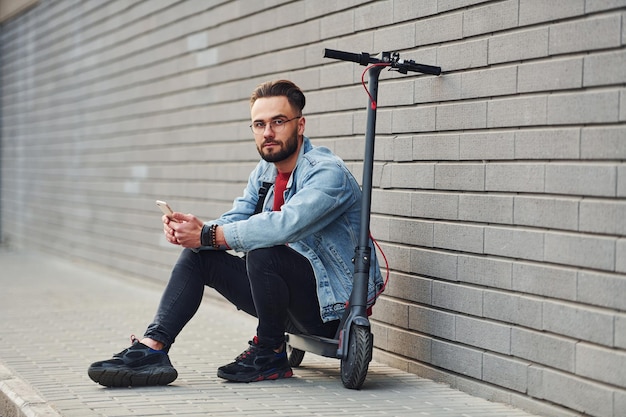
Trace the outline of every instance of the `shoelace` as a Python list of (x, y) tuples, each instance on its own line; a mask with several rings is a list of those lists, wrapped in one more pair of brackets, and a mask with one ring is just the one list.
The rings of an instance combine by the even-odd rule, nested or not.
[(247, 349), (238, 356), (237, 356), (235, 360), (239, 361), (244, 359), (250, 355), (257, 349), (258, 349), (258, 337), (254, 335), (253, 340), (252, 340), (248, 342), (249, 344), (249, 348)]

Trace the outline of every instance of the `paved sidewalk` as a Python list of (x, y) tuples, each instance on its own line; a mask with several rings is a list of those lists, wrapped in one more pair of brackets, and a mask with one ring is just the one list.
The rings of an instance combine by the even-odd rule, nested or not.
[(169, 355), (180, 376), (171, 386), (161, 387), (110, 389), (94, 384), (85, 373), (91, 362), (106, 358), (128, 346), (130, 333), (141, 334), (154, 312), (161, 293), (161, 285), (131, 279), (50, 256), (0, 250), (0, 416), (58, 417), (123, 416), (341, 416), (457, 416), (461, 417), (512, 416), (531, 416), (522, 411), (474, 397), (440, 384), (373, 362), (362, 391), (344, 389), (339, 376), (339, 361), (308, 354), (293, 378), (249, 384), (230, 383), (216, 377), (216, 368), (230, 361), (245, 348), (255, 329), (255, 321), (224, 303), (205, 301), (196, 316), (179, 337)]

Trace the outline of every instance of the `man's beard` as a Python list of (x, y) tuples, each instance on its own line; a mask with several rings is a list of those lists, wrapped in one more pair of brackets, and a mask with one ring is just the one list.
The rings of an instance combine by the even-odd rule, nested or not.
[[(265, 154), (263, 151), (263, 145), (260, 147), (256, 147), (261, 157), (266, 161), (271, 163), (280, 162), (288, 158), (294, 154), (297, 150), (298, 146), (298, 135), (296, 131), (293, 136), (289, 137), (284, 143), (280, 150), (271, 153)], [(265, 142), (278, 143), (279, 142), (269, 141)]]

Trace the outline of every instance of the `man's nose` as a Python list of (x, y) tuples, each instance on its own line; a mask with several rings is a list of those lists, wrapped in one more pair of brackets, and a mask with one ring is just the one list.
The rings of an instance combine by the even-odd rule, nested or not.
[(271, 123), (267, 123), (266, 125), (265, 123), (264, 131), (263, 133), (264, 137), (272, 137), (274, 136), (274, 132), (272, 128)]

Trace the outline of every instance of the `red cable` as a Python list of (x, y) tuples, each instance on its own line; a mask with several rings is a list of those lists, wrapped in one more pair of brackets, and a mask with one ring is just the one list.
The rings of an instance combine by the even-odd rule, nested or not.
[(374, 67), (386, 67), (392, 65), (389, 63), (376, 63), (366, 67), (362, 74), (361, 81), (364, 88), (371, 102), (371, 104), (372, 110), (376, 110), (377, 106), (377, 104), (370, 93), (366, 85), (364, 77), (368, 70), (369, 70)]

